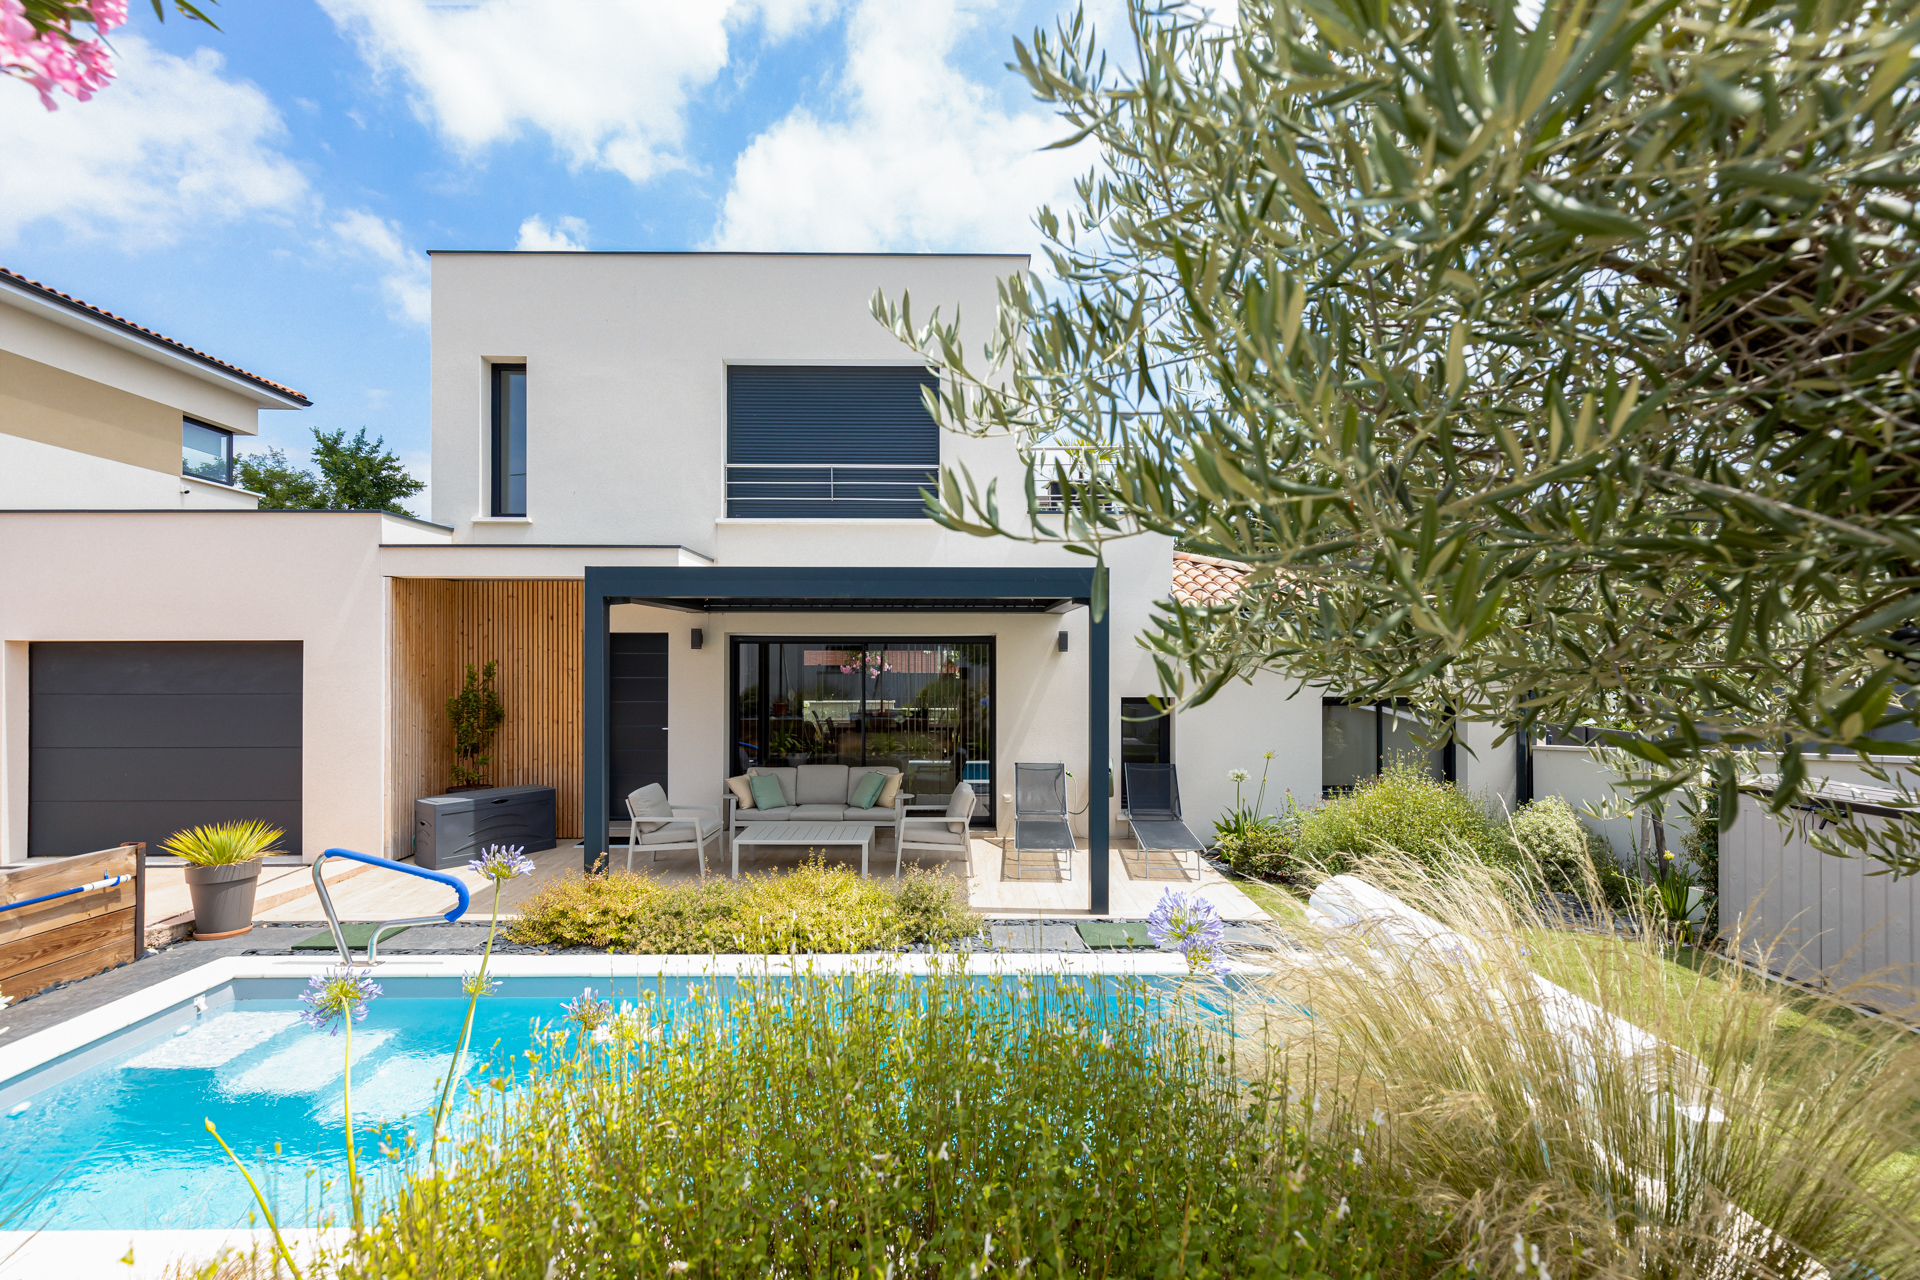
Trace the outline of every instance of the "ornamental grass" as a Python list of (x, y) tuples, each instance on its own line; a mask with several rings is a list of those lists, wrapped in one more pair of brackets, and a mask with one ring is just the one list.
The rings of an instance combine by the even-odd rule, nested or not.
[[(1920, 1043), (1904, 1026), (1856, 1014), (1843, 992), (1825, 996), (1788, 987), (1725, 959), (1675, 945), (1656, 919), (1637, 919), (1603, 935), (1556, 916), (1526, 888), (1538, 870), (1491, 868), (1464, 850), (1446, 861), (1425, 850), (1413, 858), (1381, 853), (1352, 859), (1349, 870), (1465, 936), (1466, 947), (1395, 944), (1375, 927), (1298, 927), (1304, 951), (1275, 953), (1259, 981), (1270, 998), (1242, 1016), (1259, 1018), (1277, 1057), (1260, 1070), (1306, 1082), (1325, 1103), (1328, 1130), (1352, 1133), (1358, 1176), (1371, 1194), (1449, 1218), (1448, 1245), (1456, 1261), (1483, 1274), (1594, 1278), (1896, 1277), (1920, 1275), (1920, 1180), (1912, 1176), (1920, 1143)], [(1621, 1022), (1586, 1016), (1542, 979), (1575, 992)]]
[(967, 908), (964, 884), (936, 873), (908, 869), (898, 880), (859, 877), (851, 868), (829, 865), (817, 855), (795, 870), (674, 887), (649, 876), (621, 872), (557, 880), (533, 895), (507, 934), (515, 942), (534, 945), (603, 948), (638, 954), (794, 954), (891, 950), (913, 944), (947, 944), (980, 931), (980, 920)]
[(1233, 1050), (1182, 997), (1111, 982), (1009, 979), (995, 987), (951, 972), (920, 980), (879, 971), (855, 977), (766, 980), (669, 1010), (651, 1002), (626, 1009), (590, 1034), (561, 1022), (531, 1056), (476, 1090), (456, 1155), (406, 1181), (336, 1267), (343, 1280), (674, 1276), (1225, 1276), (1426, 1277), (1442, 1270), (1424, 1247), (1438, 1224), (1418, 1209), (1396, 1209), (1347, 1187), (1353, 1166), (1311, 1135), (1311, 1104), (1295, 1106), (1237, 1070)]

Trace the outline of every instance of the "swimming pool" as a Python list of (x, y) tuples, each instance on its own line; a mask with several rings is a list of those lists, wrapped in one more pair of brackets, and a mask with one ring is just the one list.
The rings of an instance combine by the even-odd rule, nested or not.
[[(258, 1177), (283, 1227), (317, 1227), (344, 1218), (342, 1088), (346, 1041), (303, 1024), (297, 999), (309, 976), (328, 967), (315, 961), (241, 957), (214, 963), (0, 1050), (0, 1144), (9, 1159), (0, 1196), (37, 1195), (28, 1218), (6, 1224), (57, 1232), (201, 1230), (261, 1226), (249, 1188), (203, 1126), (208, 1118)], [(352, 1034), (354, 1119), (367, 1191), (373, 1196), (409, 1161), (426, 1134), (466, 1007), (458, 976), (476, 965), (470, 956), (385, 961), (376, 969), (383, 991)], [(667, 1011), (699, 990), (726, 995), (741, 978), (859, 971), (881, 966), (924, 973), (929, 957), (822, 957), (809, 961), (688, 957), (500, 957), (492, 966), (501, 991), (480, 1001), (462, 1079), (477, 1084), (510, 1077), (512, 1063), (586, 986), (615, 1001), (642, 1000)], [(984, 984), (1014, 975), (1051, 975), (1053, 980), (1122, 975), (1160, 981), (1186, 972), (1178, 956), (974, 956), (965, 969)]]

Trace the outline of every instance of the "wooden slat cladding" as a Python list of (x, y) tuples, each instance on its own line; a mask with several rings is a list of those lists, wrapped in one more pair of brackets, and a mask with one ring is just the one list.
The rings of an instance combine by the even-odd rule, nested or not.
[(582, 835), (582, 761), (581, 684), (582, 584), (574, 581), (460, 581), (393, 579), (390, 628), (391, 740), (388, 855), (401, 858), (411, 852), (414, 798), (442, 793), (449, 783), (453, 740), (444, 705), (461, 687), (467, 665), (499, 664), (494, 684), (507, 715), (494, 740), (488, 771), (492, 785), (546, 785), (556, 788), (557, 838), (574, 839)]
[(84, 977), (138, 957), (142, 922), (140, 908), (142, 845), (131, 844), (69, 857), (39, 859), (27, 865), (0, 870), (0, 903), (16, 903), (119, 875), (135, 876), (135, 882), (0, 913), (0, 993), (20, 999), (54, 983)]

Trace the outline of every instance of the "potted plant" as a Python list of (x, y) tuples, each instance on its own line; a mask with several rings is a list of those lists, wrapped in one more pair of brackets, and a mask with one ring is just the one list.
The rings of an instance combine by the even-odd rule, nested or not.
[(465, 683), (461, 691), (447, 701), (447, 713), (453, 729), (455, 756), (448, 793), (490, 787), (485, 767), (492, 762), (488, 752), (499, 726), (505, 719), (503, 706), (493, 687), (497, 663), (489, 662), (479, 671), (471, 664), (467, 664)]
[(162, 843), (163, 850), (188, 862), (185, 874), (193, 908), (195, 936), (200, 939), (216, 939), (241, 935), (250, 931), (261, 861), (284, 836), (283, 830), (257, 820), (220, 823), (179, 831)]

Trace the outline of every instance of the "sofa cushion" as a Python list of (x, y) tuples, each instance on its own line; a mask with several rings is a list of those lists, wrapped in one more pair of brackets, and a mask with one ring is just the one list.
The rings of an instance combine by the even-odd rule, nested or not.
[[(858, 792), (868, 776), (876, 774), (881, 776), (883, 788), (887, 778), (899, 778), (899, 771), (897, 767), (880, 765), (850, 767), (844, 803), (848, 805), (860, 805)], [(885, 803), (877, 800), (876, 803)]]
[(962, 781), (956, 787), (951, 797), (947, 812), (949, 818), (959, 820), (948, 822), (949, 832), (964, 833), (973, 810), (975, 798), (970, 784)]
[(885, 809), (892, 809), (900, 792), (904, 777), (898, 770), (890, 767), (882, 767), (878, 770), (886, 778), (882, 790), (876, 801), (876, 806)]
[(653, 831), (662, 824), (658, 821), (647, 822), (642, 820), (651, 816), (670, 821), (674, 816), (673, 811), (663, 788), (658, 784), (648, 784), (631, 792), (627, 798), (630, 815), (638, 829), (643, 832)]
[(793, 810), (793, 820), (797, 822), (841, 822), (844, 817), (844, 805), (817, 803), (797, 805)]
[(639, 840), (642, 845), (694, 843), (696, 839), (696, 821), (699, 836), (710, 838), (718, 828), (719, 820), (711, 815), (701, 814), (678, 819), (672, 822), (661, 824), (658, 829), (645, 832)]
[(726, 785), (730, 794), (734, 797), (737, 807), (744, 808), (751, 808), (755, 806), (750, 786), (750, 779), (746, 774), (726, 779)]
[(749, 778), (756, 776), (769, 776), (777, 778), (780, 782), (785, 805), (790, 806), (795, 803), (795, 783), (796, 769), (792, 767), (757, 767), (748, 769)]
[(798, 766), (793, 802), (800, 805), (830, 804), (845, 806), (848, 788), (848, 766), (836, 764)]
[(761, 809), (773, 809), (786, 807), (787, 803), (782, 793), (783, 789), (780, 784), (780, 779), (763, 774), (751, 776), (750, 784), (757, 807)]
[(794, 812), (793, 808), (785, 806), (768, 809), (764, 808), (740, 809), (735, 811), (735, 820), (739, 823), (781, 822), (790, 821)]
[(847, 807), (865, 810), (873, 808), (885, 784), (885, 777), (877, 772), (869, 771), (860, 775), (858, 780), (850, 784), (850, 792), (847, 802)]
[(958, 848), (964, 847), (968, 838), (965, 832), (956, 832), (936, 823), (916, 821), (905, 827), (904, 840), (907, 845), (933, 844)]

